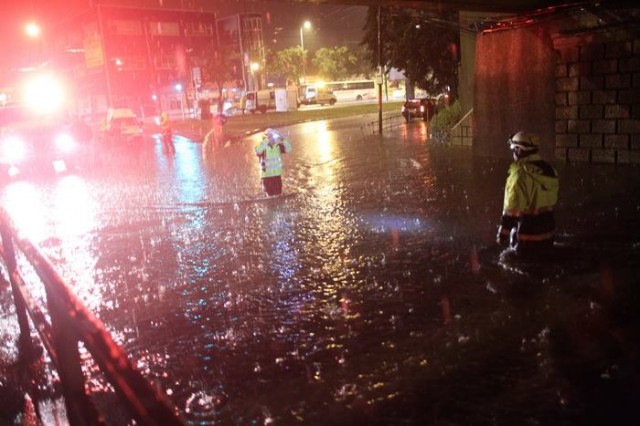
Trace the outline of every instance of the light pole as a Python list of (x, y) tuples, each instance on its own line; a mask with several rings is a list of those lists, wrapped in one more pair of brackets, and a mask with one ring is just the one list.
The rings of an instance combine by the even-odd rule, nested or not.
[(253, 88), (255, 91), (260, 90), (260, 87), (259, 80), (256, 76), (260, 69), (260, 65), (256, 62), (252, 62), (250, 65), (251, 72), (252, 76)]
[(305, 77), (306, 71), (305, 73), (306, 57), (304, 47), (304, 30), (306, 29), (310, 29), (311, 25), (310, 21), (306, 20), (300, 28), (300, 44), (302, 52), (302, 83), (303, 81), (304, 83), (306, 75)]

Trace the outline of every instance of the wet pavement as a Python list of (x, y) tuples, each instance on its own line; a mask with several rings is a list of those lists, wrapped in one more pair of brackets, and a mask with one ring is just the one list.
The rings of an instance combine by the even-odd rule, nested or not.
[[(640, 420), (640, 323), (637, 317), (640, 307), (640, 168), (557, 164), (561, 182), (556, 253), (545, 265), (505, 262), (494, 243), (508, 158), (474, 157), (470, 149), (433, 145), (422, 122), (403, 123), (376, 137), (360, 126), (376, 119), (369, 117), (304, 123), (282, 129), (292, 142), (295, 150), (285, 157), (284, 196), (267, 200), (260, 189), (258, 165), (253, 150), (259, 136), (236, 141), (203, 156), (201, 145), (177, 139), (175, 156), (164, 155), (158, 142), (148, 141), (138, 154), (100, 153), (91, 168), (71, 176), (15, 182), (1, 188), (0, 199), (20, 230), (47, 254), (86, 305), (98, 315), (144, 373), (170, 397), (190, 424), (278, 425), (531, 425), (638, 424)], [(15, 415), (10, 365), (15, 361), (17, 327), (8, 290), (2, 289), (0, 304), (0, 407), (0, 421), (11, 421)], [(100, 400), (108, 399), (103, 380), (92, 372), (90, 386)], [(51, 402), (46, 413), (62, 409)]]

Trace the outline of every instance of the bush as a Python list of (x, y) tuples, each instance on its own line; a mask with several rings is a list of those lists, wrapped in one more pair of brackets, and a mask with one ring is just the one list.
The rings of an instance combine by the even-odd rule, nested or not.
[(449, 130), (456, 124), (457, 124), (462, 117), (462, 113), (460, 103), (456, 100), (453, 104), (448, 107), (443, 106), (439, 106), (435, 115), (430, 121), (431, 130)]

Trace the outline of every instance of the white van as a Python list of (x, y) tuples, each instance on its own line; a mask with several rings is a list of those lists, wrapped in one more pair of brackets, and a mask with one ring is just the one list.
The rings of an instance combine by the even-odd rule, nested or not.
[(255, 113), (256, 111), (260, 112), (264, 114), (267, 110), (271, 109), (275, 109), (276, 105), (275, 98), (275, 90), (261, 90), (255, 91), (247, 92), (246, 97), (246, 103), (245, 108), (246, 112)]
[(310, 84), (308, 85), (300, 85), (298, 91), (299, 103), (303, 105), (308, 105), (317, 104), (324, 105), (326, 104), (333, 105), (338, 101), (332, 90), (323, 85), (314, 85)]

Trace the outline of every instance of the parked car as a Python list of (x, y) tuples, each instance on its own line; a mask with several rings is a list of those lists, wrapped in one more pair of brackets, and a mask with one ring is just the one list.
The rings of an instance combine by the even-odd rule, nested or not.
[(126, 108), (109, 108), (107, 112), (106, 125), (106, 136), (109, 141), (130, 144), (140, 145), (143, 138), (143, 130), (142, 123), (132, 109)]
[(69, 127), (57, 122), (49, 122), (45, 120), (28, 120), (5, 126), (0, 129), (0, 169), (3, 178), (46, 173), (59, 173), (66, 172), (79, 167), (86, 158), (88, 146), (78, 141)]
[(337, 101), (336, 95), (328, 88), (324, 86), (317, 86), (313, 84), (303, 85), (299, 86), (298, 91), (299, 104), (304, 105), (326, 105), (324, 104), (334, 105)]
[(407, 122), (414, 118), (421, 118), (425, 121), (429, 121), (434, 116), (436, 108), (436, 101), (429, 98), (420, 98), (416, 99), (412, 99), (405, 101), (402, 107), (402, 114)]

